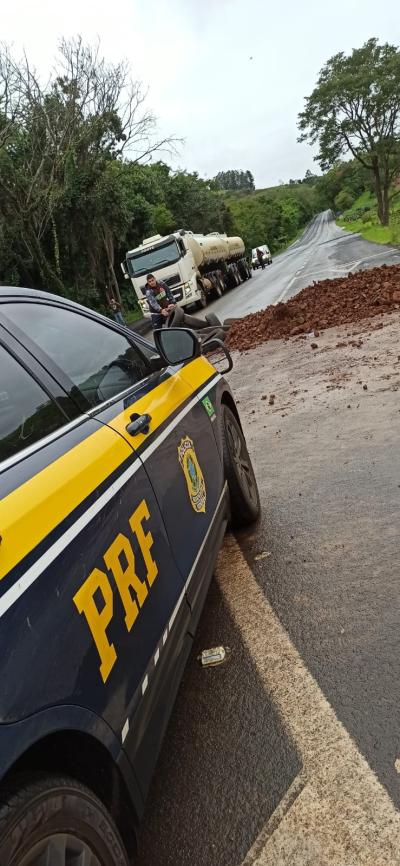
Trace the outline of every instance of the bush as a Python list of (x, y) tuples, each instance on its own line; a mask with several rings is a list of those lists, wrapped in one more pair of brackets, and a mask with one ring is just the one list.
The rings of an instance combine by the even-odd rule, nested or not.
[(374, 219), (376, 216), (373, 211), (369, 210), (366, 211), (366, 212), (361, 215), (361, 220), (363, 224), (370, 223), (372, 224), (375, 220)]
[(349, 209), (352, 205), (354, 201), (354, 196), (351, 192), (346, 189), (342, 189), (336, 196), (334, 202), (335, 200), (335, 205), (340, 211), (344, 211)]
[[(363, 215), (371, 213), (371, 209), (369, 205), (363, 206), (352, 210), (346, 213), (345, 219), (349, 222), (355, 222), (362, 219)], [(368, 220), (371, 218), (368, 216)]]
[(393, 212), (390, 218), (391, 238), (391, 242), (395, 244), (400, 244), (400, 210)]

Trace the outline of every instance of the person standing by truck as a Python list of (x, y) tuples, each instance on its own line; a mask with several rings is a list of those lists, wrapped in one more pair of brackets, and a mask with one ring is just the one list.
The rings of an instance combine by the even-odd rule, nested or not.
[(162, 280), (157, 281), (153, 274), (148, 274), (146, 279), (145, 294), (150, 311), (153, 330), (159, 328), (163, 327), (169, 314), (174, 310), (176, 305), (174, 297), (168, 285)]
[(259, 248), (258, 247), (256, 251), (259, 264), (263, 270), (265, 267), (264, 259), (264, 255), (263, 251)]
[(121, 304), (113, 297), (111, 297), (108, 302), (108, 306), (113, 317), (115, 321), (119, 324), (124, 325), (125, 323), (122, 313)]

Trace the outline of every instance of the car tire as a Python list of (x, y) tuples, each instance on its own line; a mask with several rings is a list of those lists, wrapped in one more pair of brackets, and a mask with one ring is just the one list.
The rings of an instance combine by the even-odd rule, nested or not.
[(67, 866), (71, 862), (89, 862), (94, 866), (129, 866), (132, 862), (129, 858), (115, 823), (103, 804), (90, 789), (71, 778), (61, 776), (41, 775), (22, 782), (2, 792), (0, 811), (0, 863), (9, 866), (35, 866), (40, 863), (56, 863), (60, 866)]
[(260, 501), (257, 483), (243, 432), (236, 417), (229, 407), (223, 404), (221, 421), (222, 431), (223, 456), (225, 477), (227, 482), (230, 496), (231, 514), (231, 522), (233, 526), (238, 527), (247, 525), (256, 521), (260, 514)]

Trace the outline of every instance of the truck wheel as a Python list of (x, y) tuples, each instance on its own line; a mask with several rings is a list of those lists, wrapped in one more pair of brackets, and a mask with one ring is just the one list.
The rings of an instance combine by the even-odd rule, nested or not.
[(62, 866), (73, 864), (89, 864), (93, 866), (129, 866), (130, 861), (114, 821), (102, 803), (90, 790), (73, 779), (49, 775), (38, 779), (33, 777), (20, 786), (4, 791), (0, 811), (0, 863), (9, 866), (40, 866), (44, 864), (56, 864)]
[(232, 526), (244, 526), (253, 522), (260, 516), (260, 501), (257, 483), (244, 436), (237, 419), (229, 407), (222, 405), (222, 434), (225, 477), (227, 481), (230, 497)]
[(217, 299), (223, 296), (224, 286), (220, 278), (215, 279), (214, 288), (214, 297)]
[(241, 261), (238, 265), (238, 271), (242, 281), (246, 281), (248, 278), (248, 268), (245, 262)]
[(198, 301), (197, 302), (197, 307), (199, 310), (204, 309), (207, 305), (207, 295), (203, 287), (198, 284), (198, 288), (200, 293), (200, 297)]

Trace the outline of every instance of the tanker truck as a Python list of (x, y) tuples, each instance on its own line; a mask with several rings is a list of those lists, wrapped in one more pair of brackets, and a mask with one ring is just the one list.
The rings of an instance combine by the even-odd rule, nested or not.
[(146, 275), (151, 272), (158, 280), (163, 280), (170, 288), (177, 304), (184, 308), (194, 304), (199, 308), (205, 307), (210, 297), (220, 297), (226, 289), (233, 288), (253, 275), (245, 256), (245, 249), (243, 241), (240, 237), (230, 237), (216, 232), (205, 235), (196, 234), (191, 231), (180, 229), (167, 236), (158, 235), (145, 239), (141, 245), (127, 252), (125, 261), (120, 264), (125, 278), (131, 281), (144, 315), (150, 315), (145, 295)]

